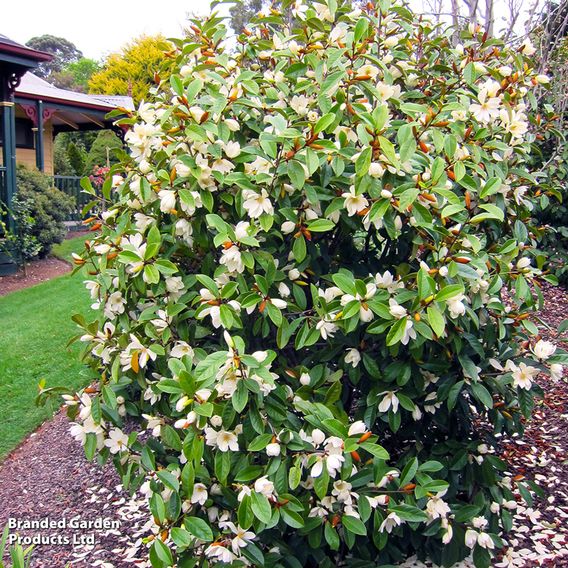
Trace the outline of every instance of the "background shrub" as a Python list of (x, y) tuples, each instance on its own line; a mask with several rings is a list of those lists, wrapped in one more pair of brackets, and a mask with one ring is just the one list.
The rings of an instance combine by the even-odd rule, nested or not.
[(75, 207), (75, 199), (52, 186), (50, 178), (43, 173), (20, 166), (17, 170), (17, 193), (12, 202), (12, 207), (18, 216), (30, 218), (26, 232), (30, 237), (36, 238), (40, 248), (38, 253), (40, 257), (46, 256), (50, 251), (53, 244), (62, 242), (67, 232), (64, 222), (69, 219)]
[[(534, 136), (529, 123), (531, 89), (549, 79), (533, 71), (529, 40), (511, 50), (472, 25), (454, 46), (453, 33), (416, 18), (406, 7), (385, 1), (359, 9), (330, 0), (308, 4), (283, 2), (281, 10), (266, 11), (239, 36), (236, 54), (227, 53), (220, 42), (226, 31), (220, 17), (193, 23), (193, 35), (172, 45), (178, 71), (157, 87), (154, 99), (126, 120), (131, 158), (112, 168), (102, 192), (115, 203), (95, 221), (102, 229), (77, 263), (97, 267), (88, 287), (99, 315), (92, 324), (78, 317), (86, 358), (101, 376), (98, 392), (67, 397), (74, 433), (90, 458), (113, 459), (127, 486), (147, 494), (154, 524), (149, 554), (153, 566), (224, 564), (234, 566), (382, 566), (416, 555), (449, 566), (472, 554), (477, 567), (487, 566), (513, 520), (508, 505), (538, 489), (533, 483), (514, 481), (496, 452), (500, 433), (521, 433), (539, 390), (533, 379), (539, 371), (558, 373), (566, 353), (532, 337), (539, 332), (529, 317), (540, 301), (539, 286), (545, 277), (534, 264), (537, 231), (530, 220), (537, 189), (528, 161)], [(124, 416), (138, 423), (126, 434)]]

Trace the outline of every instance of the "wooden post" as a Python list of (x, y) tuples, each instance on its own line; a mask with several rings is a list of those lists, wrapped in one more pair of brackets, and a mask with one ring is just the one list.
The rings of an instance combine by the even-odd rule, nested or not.
[(36, 104), (37, 119), (36, 142), (36, 166), (39, 171), (43, 172), (45, 168), (44, 163), (44, 110), (43, 101), (38, 100)]
[[(13, 93), (16, 81), (12, 75), (8, 74), (5, 76), (0, 77), (1, 82), (0, 87), (0, 106), (2, 109), (2, 127), (3, 143), (2, 149), (3, 155), (3, 164), (5, 168), (3, 195), (0, 195), (0, 199), (10, 208), (12, 200), (17, 188), (16, 181), (16, 154), (15, 131), (15, 106)], [(8, 224), (11, 229), (13, 228), (13, 220), (9, 214), (8, 219)]]

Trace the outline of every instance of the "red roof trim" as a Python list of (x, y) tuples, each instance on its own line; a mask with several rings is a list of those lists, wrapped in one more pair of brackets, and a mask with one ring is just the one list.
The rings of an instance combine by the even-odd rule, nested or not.
[(50, 61), (53, 59), (53, 55), (45, 52), (40, 51), (25, 47), (21, 47), (16, 45), (5, 43), (0, 40), (0, 52), (4, 52), (16, 54), (25, 56), (31, 59), (38, 61)]

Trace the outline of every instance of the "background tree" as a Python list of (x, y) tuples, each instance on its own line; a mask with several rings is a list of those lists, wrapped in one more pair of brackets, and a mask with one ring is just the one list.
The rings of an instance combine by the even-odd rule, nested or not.
[(116, 155), (116, 151), (122, 149), (123, 145), (119, 138), (111, 130), (103, 130), (98, 133), (86, 157), (83, 174), (87, 175), (91, 173), (95, 167), (102, 166), (117, 164), (118, 160)]
[(120, 53), (111, 54), (105, 61), (101, 70), (93, 75), (89, 81), (89, 93), (123, 95), (131, 95), (137, 104), (148, 96), (149, 89), (154, 83), (154, 74), (160, 70), (165, 59), (163, 51), (167, 46), (164, 36), (141, 36), (125, 46)]
[(43, 79), (50, 80), (54, 73), (62, 71), (63, 68), (70, 63), (79, 61), (83, 55), (81, 51), (71, 42), (64, 38), (47, 34), (33, 37), (26, 44), (28, 47), (49, 53), (54, 56), (52, 60), (48, 62), (42, 63), (34, 73)]
[(101, 67), (99, 63), (92, 59), (83, 57), (77, 61), (74, 61), (68, 64), (60, 71), (54, 72), (51, 77), (52, 83), (58, 87), (85, 93), (88, 91), (88, 83), (93, 74), (100, 71)]
[(263, 5), (262, 0), (244, 0), (232, 6), (230, 10), (231, 22), (231, 27), (236, 34), (240, 34), (255, 15), (262, 9)]

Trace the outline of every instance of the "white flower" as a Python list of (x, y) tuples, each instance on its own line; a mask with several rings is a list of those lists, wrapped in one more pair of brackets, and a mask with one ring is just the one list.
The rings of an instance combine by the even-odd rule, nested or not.
[(448, 299), (446, 303), (450, 313), (450, 316), (454, 319), (460, 316), (463, 316), (466, 312), (466, 307), (463, 301), (466, 297), (462, 294), (460, 294), (452, 298)]
[(176, 204), (176, 192), (171, 190), (162, 190), (157, 194), (160, 199), (160, 210), (165, 213), (170, 213), (175, 210)]
[(233, 245), (228, 248), (223, 250), (219, 263), (226, 266), (228, 271), (232, 273), (236, 272), (241, 274), (245, 269), (245, 267), (240, 250), (237, 245)]
[(193, 489), (191, 500), (193, 504), (197, 503), (203, 506), (208, 498), (208, 494), (207, 489), (205, 485), (201, 483), (195, 483)]
[(230, 431), (221, 430), (218, 432), (216, 432), (215, 444), (221, 452), (234, 451), (238, 451), (239, 449), (238, 441), (237, 437), (235, 433)]
[(532, 380), (539, 374), (539, 370), (533, 366), (529, 366), (522, 362), (517, 367), (513, 362), (507, 361), (506, 368), (512, 372), (513, 382), (514, 386), (522, 389), (529, 390), (532, 385)]
[(234, 158), (240, 155), (241, 151), (241, 148), (239, 143), (235, 141), (231, 142), (228, 142), (224, 147), (224, 151), (228, 158)]
[(530, 56), (536, 53), (536, 49), (532, 43), (530, 39), (527, 38), (523, 43), (520, 51), (525, 55)]
[(550, 365), (550, 376), (553, 381), (557, 381), (561, 379), (563, 375), (563, 366), (560, 364), (556, 363)]
[(272, 457), (279, 456), (281, 451), (281, 447), (279, 443), (274, 442), (269, 444), (266, 447), (266, 452), (268, 456)]
[(357, 367), (361, 360), (361, 356), (360, 352), (356, 349), (352, 348), (347, 350), (347, 352), (345, 356), (345, 361), (347, 364), (351, 364), (354, 368)]
[(326, 322), (325, 320), (321, 320), (316, 324), (316, 328), (320, 331), (321, 338), (325, 340), (332, 337), (338, 329), (337, 325), (336, 325), (331, 322)]
[(556, 346), (552, 343), (548, 341), (540, 340), (534, 345), (533, 352), (537, 358), (541, 360), (545, 360), (554, 354), (556, 350)]
[(310, 384), (311, 380), (310, 375), (307, 373), (302, 373), (299, 380), (302, 385), (306, 386)]
[(311, 99), (303, 95), (294, 95), (290, 101), (290, 106), (299, 116), (303, 116), (307, 114), (309, 105), (311, 104)]
[(394, 391), (388, 391), (384, 393), (384, 397), (378, 407), (379, 411), (384, 413), (388, 412), (391, 407), (394, 414), (398, 411), (399, 404), (399, 400)]
[(316, 429), (313, 430), (311, 434), (311, 438), (313, 442), (315, 447), (316, 447), (322, 444), (325, 440), (325, 433), (320, 430), (316, 428)]
[(488, 549), (494, 549), (495, 546), (493, 541), (490, 535), (482, 532), (478, 534), (477, 543), (480, 547)]
[(401, 525), (402, 521), (396, 513), (392, 512), (384, 519), (379, 528), (379, 532), (386, 532), (390, 534), (394, 528)]
[(451, 512), (450, 508), (444, 500), (440, 497), (444, 494), (440, 493), (428, 500), (426, 508), (426, 512), (432, 520), (439, 518), (444, 518)]
[(231, 541), (231, 547), (234, 553), (237, 555), (239, 554), (239, 549), (247, 546), (251, 540), (255, 538), (255, 533), (245, 530), (240, 527), (235, 527), (234, 523), (227, 523), (227, 527), (233, 531), (235, 535)]
[(367, 431), (367, 427), (365, 423), (362, 421), (356, 421), (350, 425), (348, 432), (348, 436), (351, 436), (363, 434)]
[(255, 481), (254, 488), (255, 492), (265, 495), (267, 497), (273, 496), (274, 492), (274, 483), (268, 480), (267, 476), (263, 476)]
[(472, 529), (468, 529), (465, 534), (465, 544), (468, 548), (472, 549), (475, 545), (477, 542), (478, 535), (477, 531), (476, 531)]
[(389, 301), (389, 311), (391, 315), (397, 319), (401, 319), (407, 316), (407, 309), (400, 305), (392, 297)]
[(341, 195), (345, 200), (344, 205), (348, 213), (348, 216), (352, 216), (363, 210), (367, 208), (369, 204), (368, 200), (362, 195), (357, 195), (355, 191), (355, 187), (351, 185), (349, 192), (345, 192)]
[(271, 215), (275, 212), (266, 190), (262, 189), (261, 193), (259, 194), (251, 190), (243, 190), (243, 206), (251, 218), (258, 218), (264, 213)]
[(205, 555), (211, 559), (215, 559), (220, 562), (230, 565), (236, 558), (235, 554), (228, 548), (222, 544), (212, 543), (205, 551)]
[(109, 438), (105, 440), (104, 445), (109, 448), (112, 454), (116, 454), (120, 452), (128, 449), (128, 436), (119, 429), (114, 427), (109, 433)]
[(469, 106), (469, 111), (477, 121), (484, 123), (489, 123), (495, 118), (499, 116), (499, 110), (501, 102), (500, 98), (495, 97), (493, 84), (487, 84), (481, 88), (478, 96), (479, 104), (475, 103)]

